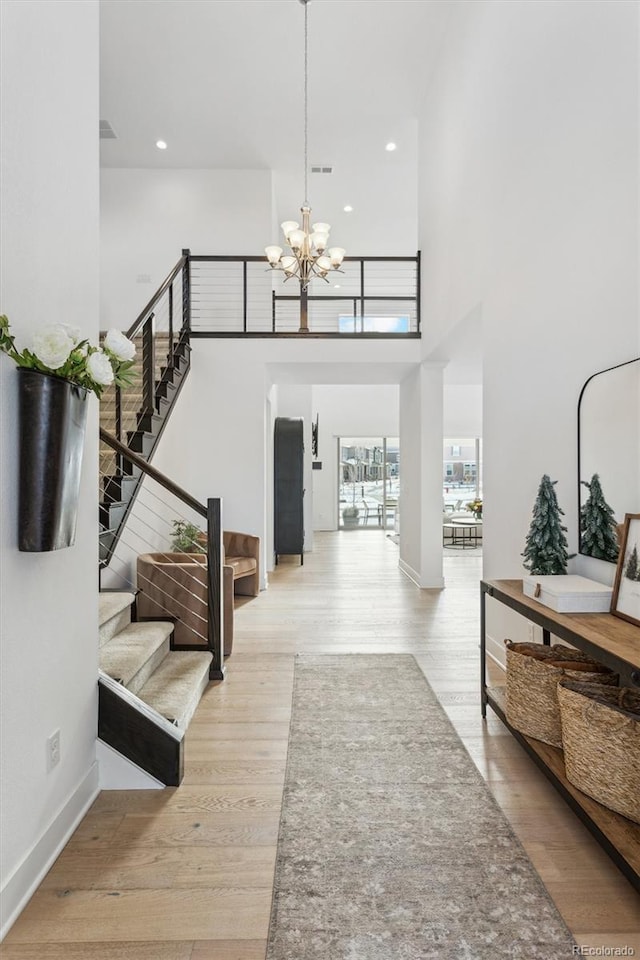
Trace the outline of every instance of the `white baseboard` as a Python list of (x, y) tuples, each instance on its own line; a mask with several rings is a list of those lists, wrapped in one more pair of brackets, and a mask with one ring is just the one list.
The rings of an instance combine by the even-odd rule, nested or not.
[(417, 586), (422, 589), (443, 589), (445, 585), (443, 578), (438, 578), (433, 582), (425, 583), (421, 582), (420, 574), (404, 561), (400, 559), (398, 564), (401, 572)]
[(84, 778), (54, 818), (43, 834), (5, 883), (0, 892), (0, 941), (4, 938), (58, 856), (99, 792), (98, 779), (98, 765), (95, 761)]
[(99, 766), (99, 786), (101, 790), (165, 789), (164, 784), (119, 753), (99, 738), (96, 742), (96, 753)]

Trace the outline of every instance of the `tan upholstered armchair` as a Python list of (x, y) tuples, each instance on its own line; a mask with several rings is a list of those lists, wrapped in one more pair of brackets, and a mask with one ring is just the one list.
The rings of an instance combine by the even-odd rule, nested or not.
[(137, 559), (137, 580), (138, 594), (136, 598), (137, 615), (142, 618), (163, 619), (175, 619), (174, 642), (181, 646), (199, 646), (208, 642), (207, 571), (205, 554), (174, 552), (141, 554)]
[[(207, 579), (206, 558), (205, 554), (169, 553), (152, 553), (139, 556), (137, 562), (137, 584), (139, 592), (137, 599), (138, 616), (145, 618), (175, 618), (174, 640), (177, 645), (201, 645), (208, 637)], [(257, 596), (260, 588), (260, 570), (259, 565), (260, 537), (231, 531), (224, 531), (223, 590), (224, 613), (223, 632), (224, 656), (230, 656), (233, 646), (234, 620), (234, 595)]]
[(234, 616), (234, 594), (245, 596), (258, 596), (260, 588), (260, 541), (259, 537), (232, 531), (223, 531), (224, 560), (223, 573), (224, 625), (223, 630), (224, 636), (225, 656), (228, 644), (230, 654), (233, 644)]

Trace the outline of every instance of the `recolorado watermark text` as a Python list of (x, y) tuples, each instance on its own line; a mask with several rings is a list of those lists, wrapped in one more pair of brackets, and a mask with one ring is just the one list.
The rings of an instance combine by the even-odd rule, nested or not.
[(597, 946), (575, 945), (572, 950), (574, 956), (595, 957), (634, 957), (636, 954), (634, 947), (626, 945), (613, 947), (607, 946)]

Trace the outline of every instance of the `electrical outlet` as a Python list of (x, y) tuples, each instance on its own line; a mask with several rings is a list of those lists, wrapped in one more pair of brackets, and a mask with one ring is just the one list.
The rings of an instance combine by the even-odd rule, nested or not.
[(56, 730), (47, 740), (47, 770), (50, 771), (60, 762), (60, 730)]

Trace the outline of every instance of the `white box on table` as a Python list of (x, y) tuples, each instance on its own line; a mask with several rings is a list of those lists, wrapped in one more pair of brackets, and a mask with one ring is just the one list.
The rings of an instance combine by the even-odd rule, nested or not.
[(550, 575), (540, 576), (531, 575), (523, 577), (523, 591), (525, 595), (535, 599), (554, 610), (563, 613), (592, 613), (609, 612), (611, 603), (612, 588), (600, 583), (578, 575)]

